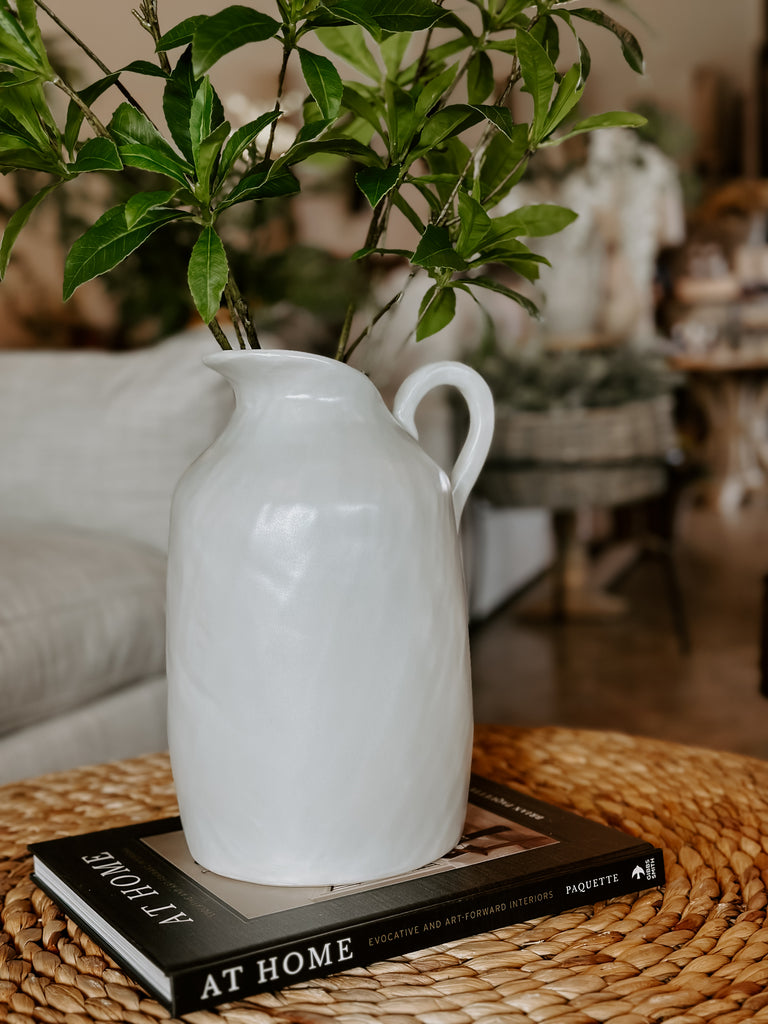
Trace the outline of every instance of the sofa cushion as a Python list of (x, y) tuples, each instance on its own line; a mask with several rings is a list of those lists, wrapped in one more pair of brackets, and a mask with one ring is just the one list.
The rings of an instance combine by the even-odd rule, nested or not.
[(164, 671), (164, 644), (165, 554), (147, 545), (102, 533), (24, 524), (5, 524), (0, 532), (0, 734), (37, 722), (78, 706), (144, 676)]
[(171, 494), (184, 469), (219, 435), (230, 414), (233, 402), (229, 385), (201, 362), (204, 355), (218, 349), (206, 327), (185, 332), (150, 348), (124, 353), (97, 351), (0, 351), (0, 519), (51, 522), (112, 532), (166, 548)]

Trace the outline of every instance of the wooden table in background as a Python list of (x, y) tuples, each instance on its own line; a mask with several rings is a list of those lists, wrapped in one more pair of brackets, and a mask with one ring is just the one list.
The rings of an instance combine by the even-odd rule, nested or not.
[(691, 395), (706, 420), (703, 456), (711, 475), (708, 484), (708, 497), (712, 504), (727, 514), (735, 512), (753, 492), (765, 490), (768, 485), (768, 357), (742, 356), (735, 351), (714, 356), (676, 356), (671, 361), (672, 366), (686, 375)]
[[(614, 618), (627, 610), (626, 601), (606, 588), (639, 557), (640, 549), (636, 543), (627, 543), (605, 552), (597, 563), (590, 557), (584, 540), (578, 536), (578, 519), (581, 511), (595, 508), (608, 509), (649, 500), (662, 494), (668, 486), (667, 470), (663, 458), (620, 461), (615, 463), (587, 462), (559, 464), (541, 462), (521, 463), (490, 458), (485, 464), (475, 492), (498, 507), (543, 508), (550, 512), (554, 545), (554, 564), (548, 577), (526, 594), (518, 608), (518, 614), (529, 620), (576, 620), (589, 621)], [(482, 544), (481, 536), (474, 543)]]
[[(587, 1024), (601, 1020), (621, 1024), (768, 1021), (768, 927), (766, 920), (768, 864), (768, 762), (618, 734), (563, 730), (478, 727), (474, 767), (480, 773), (664, 846), (668, 882), (664, 891), (655, 890), (516, 925), (219, 1007), (217, 1011), (189, 1015), (193, 1024), (328, 1024), (331, 1020), (348, 1024)], [(153, 1024), (169, 1015), (111, 964), (31, 883), (27, 842), (172, 814), (176, 807), (167, 758), (156, 756), (44, 777), (0, 789), (0, 1019), (13, 1024), (87, 1024), (95, 1020)]]

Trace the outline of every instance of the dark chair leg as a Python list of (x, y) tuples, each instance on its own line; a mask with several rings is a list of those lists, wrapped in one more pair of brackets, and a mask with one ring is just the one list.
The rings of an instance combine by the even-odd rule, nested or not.
[(672, 613), (681, 653), (689, 654), (691, 650), (690, 635), (681, 586), (674, 560), (674, 556), (668, 545), (664, 545), (666, 549), (662, 552)]
[(768, 575), (764, 575), (762, 581), (762, 596), (761, 603), (759, 663), (760, 679), (759, 691), (762, 696), (768, 697)]

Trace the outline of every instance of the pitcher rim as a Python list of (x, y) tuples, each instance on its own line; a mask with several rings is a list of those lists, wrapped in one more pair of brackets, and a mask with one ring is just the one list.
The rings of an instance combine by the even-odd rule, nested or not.
[(223, 349), (203, 356), (203, 363), (214, 370), (220, 365), (238, 358), (242, 359), (254, 357), (261, 359), (265, 358), (276, 361), (289, 361), (316, 363), (323, 366), (337, 366), (356, 375), (366, 377), (361, 371), (340, 360), (320, 354), (291, 349), (236, 349), (227, 350)]

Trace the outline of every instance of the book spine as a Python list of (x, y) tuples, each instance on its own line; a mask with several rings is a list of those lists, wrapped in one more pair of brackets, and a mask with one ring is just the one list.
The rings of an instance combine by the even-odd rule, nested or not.
[(176, 1016), (237, 999), (401, 955), (405, 953), (539, 917), (546, 916), (664, 884), (663, 853), (656, 848), (630, 858), (623, 857), (596, 867), (497, 888), (431, 906), (328, 932), (301, 943), (285, 944), (188, 971), (173, 977), (173, 1003), (170, 1010)]

